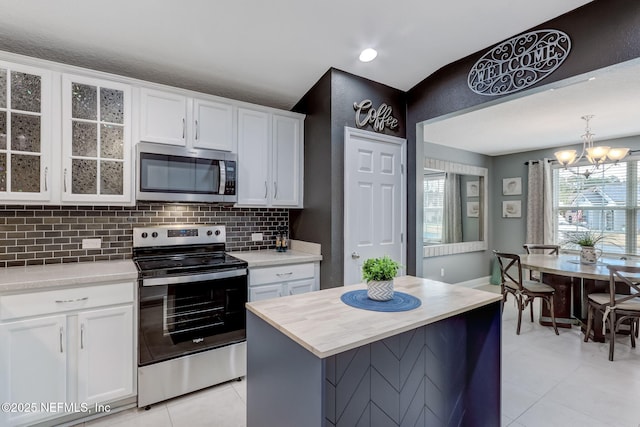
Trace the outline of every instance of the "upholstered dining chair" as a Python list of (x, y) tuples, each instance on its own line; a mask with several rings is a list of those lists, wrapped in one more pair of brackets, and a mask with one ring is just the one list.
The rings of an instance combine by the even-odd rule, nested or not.
[(522, 313), (529, 304), (531, 308), (531, 320), (533, 323), (533, 302), (535, 298), (539, 298), (545, 302), (549, 308), (553, 327), (556, 335), (559, 335), (555, 319), (553, 300), (553, 296), (555, 292), (554, 288), (548, 285), (539, 282), (523, 279), (523, 271), (519, 254), (505, 253), (493, 250), (493, 251), (499, 265), (501, 273), (501, 290), (503, 297), (503, 304), (506, 302), (508, 293), (514, 296), (518, 310), (518, 320), (516, 332), (519, 336), (521, 327)]
[[(587, 327), (585, 333), (584, 342), (588, 342), (593, 323), (593, 319), (596, 311), (601, 312), (603, 316), (603, 329), (606, 329), (607, 322), (609, 329), (609, 360), (613, 361), (614, 356), (615, 336), (623, 322), (629, 320), (631, 345), (635, 349), (635, 340), (640, 318), (640, 267), (607, 265), (610, 277), (609, 284), (609, 293), (595, 293), (587, 295), (588, 299), (588, 312)], [(620, 292), (620, 286), (629, 287), (629, 294), (616, 294), (616, 283)]]
[[(549, 255), (559, 255), (560, 245), (540, 244), (524, 244), (523, 247), (526, 251), (527, 254), (532, 254), (539, 253)], [(541, 281), (540, 276), (536, 275), (531, 269), (529, 272), (529, 280)]]

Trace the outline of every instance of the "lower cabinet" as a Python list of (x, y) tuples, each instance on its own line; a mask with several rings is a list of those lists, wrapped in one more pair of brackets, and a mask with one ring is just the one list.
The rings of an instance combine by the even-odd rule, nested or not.
[[(133, 307), (133, 282), (17, 295), (0, 296), (0, 387), (0, 402), (16, 406), (0, 412), (0, 425), (7, 426), (29, 424), (74, 413), (80, 418), (99, 405), (105, 404), (134, 395), (135, 361)], [(100, 295), (106, 293), (115, 304), (107, 307), (101, 306)], [(24, 305), (25, 297), (35, 303), (25, 310)], [(28, 314), (28, 318), (12, 318)]]
[[(67, 376), (66, 315), (60, 315), (0, 324), (0, 359), (0, 404), (28, 405), (49, 402), (65, 402), (67, 397)], [(16, 407), (3, 408), (0, 412), (0, 425), (4, 426), (35, 422), (50, 415), (41, 411), (40, 407)]]
[(133, 323), (133, 305), (123, 306), (82, 312), (78, 314), (78, 323), (80, 334), (80, 340), (78, 348), (78, 370), (77, 383), (78, 401), (93, 405), (97, 403), (109, 401), (131, 394), (133, 390), (133, 381), (132, 372), (134, 372)]
[(298, 294), (314, 291), (319, 289), (319, 263), (315, 262), (297, 264), (285, 265), (270, 267), (251, 267), (249, 270), (249, 301), (257, 301), (266, 299)]

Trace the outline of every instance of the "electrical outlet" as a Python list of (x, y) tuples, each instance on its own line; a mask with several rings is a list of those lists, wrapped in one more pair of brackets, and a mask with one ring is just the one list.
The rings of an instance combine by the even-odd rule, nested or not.
[(251, 236), (251, 241), (263, 241), (263, 233), (252, 233)]
[(100, 249), (101, 247), (101, 238), (95, 238), (91, 239), (82, 239), (82, 249)]
[(441, 268), (440, 273), (441, 277), (444, 277), (445, 276), (445, 272), (444, 268)]

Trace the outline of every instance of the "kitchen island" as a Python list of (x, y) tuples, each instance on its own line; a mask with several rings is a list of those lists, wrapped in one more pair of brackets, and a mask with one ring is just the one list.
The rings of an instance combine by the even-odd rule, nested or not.
[(403, 425), (420, 426), (461, 425), (500, 425), (500, 348), (501, 344), (500, 295), (405, 275), (395, 279), (395, 289), (421, 299), (421, 306), (413, 310), (401, 312), (378, 312), (349, 307), (339, 297), (347, 291), (366, 288), (364, 284), (330, 289), (283, 298), (247, 303), (247, 423), (248, 427), (265, 426), (336, 426)]

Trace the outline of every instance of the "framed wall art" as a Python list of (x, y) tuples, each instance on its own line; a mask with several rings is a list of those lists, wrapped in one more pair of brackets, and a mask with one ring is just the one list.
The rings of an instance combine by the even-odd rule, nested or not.
[(502, 218), (519, 218), (522, 216), (521, 211), (521, 200), (511, 200), (507, 201), (502, 201)]
[(515, 177), (511, 178), (503, 178), (503, 195), (522, 195), (522, 181), (521, 177)]
[(479, 202), (467, 202), (467, 217), (474, 218), (478, 218), (479, 216), (480, 207)]
[(467, 189), (467, 197), (479, 197), (479, 181), (470, 181), (466, 183)]

